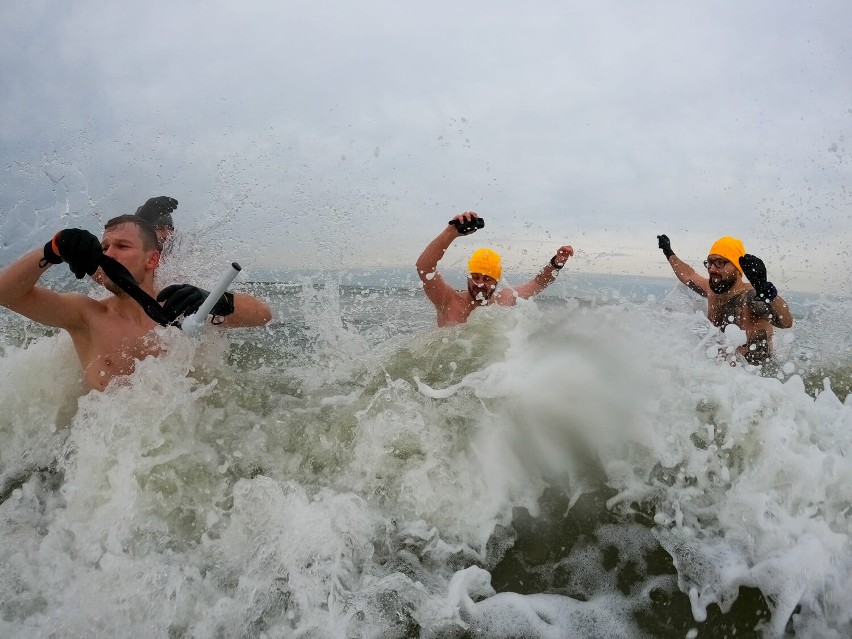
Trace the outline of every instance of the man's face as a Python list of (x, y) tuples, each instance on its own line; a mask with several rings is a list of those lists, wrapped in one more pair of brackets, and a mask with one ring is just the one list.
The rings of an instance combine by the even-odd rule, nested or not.
[(480, 273), (470, 273), (467, 282), (468, 291), (473, 299), (485, 305), (496, 290), (497, 281), (491, 277)]
[[(151, 249), (145, 250), (143, 240), (139, 228), (133, 223), (123, 223), (104, 231), (102, 242), (104, 254), (114, 259), (123, 265), (131, 274), (138, 283), (142, 282), (148, 270), (152, 271), (156, 267), (158, 252)], [(103, 270), (99, 268), (93, 276), (94, 280), (102, 285), (113, 294), (124, 295), (123, 291), (118, 287), (104, 274)]]
[(739, 272), (732, 262), (721, 256), (714, 254), (710, 254), (705, 262), (708, 271), (709, 281), (709, 285), (712, 291), (717, 294), (723, 294), (730, 290), (737, 282), (739, 278)]

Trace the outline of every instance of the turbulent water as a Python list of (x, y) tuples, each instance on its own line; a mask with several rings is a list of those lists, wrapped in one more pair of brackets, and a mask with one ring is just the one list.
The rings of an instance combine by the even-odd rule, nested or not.
[(162, 329), (165, 355), (141, 362), (133, 376), (101, 393), (83, 393), (75, 355), (66, 335), (48, 333), (6, 312), (0, 319), (0, 637), (431, 637), (847, 637), (852, 635), (852, 427), (850, 305), (846, 300), (796, 299), (797, 325), (776, 334), (777, 362), (761, 372), (725, 360), (737, 335), (719, 335), (701, 315), (701, 306), (670, 281), (654, 295), (596, 284), (592, 295), (559, 294), (511, 309), (481, 308), (465, 326), (436, 330), (433, 311), (417, 287), (370, 287), (327, 282), (253, 285), (276, 309), (276, 320), (267, 330), (242, 330), (194, 341), (174, 329)]

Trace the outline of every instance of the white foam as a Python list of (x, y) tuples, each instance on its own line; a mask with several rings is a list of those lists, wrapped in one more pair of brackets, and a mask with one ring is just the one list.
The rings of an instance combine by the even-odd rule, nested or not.
[[(828, 383), (814, 399), (800, 374), (771, 378), (703, 356), (708, 343), (721, 339), (694, 310), (622, 303), (590, 308), (520, 304), (517, 309), (478, 309), (467, 325), (400, 337), (375, 345), (342, 322), (332, 289), (313, 289), (296, 298), (311, 318), (303, 358), (280, 368), (253, 362), (254, 337), (193, 341), (163, 330), (166, 354), (140, 363), (131, 381), (77, 399), (74, 352), (63, 338), (41, 338), (26, 348), (5, 347), (0, 368), (15, 373), (1, 389), (2, 471), (7, 474), (24, 455), (48, 466), (55, 461), (62, 476), (24, 472), (17, 490), (0, 505), (0, 599), (4, 606), (0, 633), (10, 636), (107, 635), (407, 636), (481, 632), (487, 636), (636, 636), (635, 613), (649, 609), (648, 591), (663, 582), (687, 594), (698, 630), (712, 603), (729, 610), (741, 586), (757, 587), (769, 598), (772, 631), (779, 635), (790, 622), (803, 637), (843, 633), (850, 628), (852, 573), (850, 540), (852, 401), (838, 398)], [(592, 467), (615, 492), (607, 506), (618, 518), (645, 508), (656, 524), (616, 523), (596, 526), (596, 540), (580, 540), (557, 559), (571, 594), (495, 592), (490, 580), (494, 565), (515, 540), (512, 521), (519, 508), (537, 517), (541, 495), (550, 482), (566, 492), (571, 509), (587, 491), (601, 488)], [(617, 549), (621, 564), (631, 560), (645, 581), (624, 595), (601, 556), (607, 545)], [(679, 570), (676, 577), (648, 576), (644, 560), (660, 542)], [(813, 335), (802, 327), (793, 341), (777, 340), (782, 356), (798, 363), (796, 349)], [(257, 349), (272, 362), (280, 345), (273, 336)]]

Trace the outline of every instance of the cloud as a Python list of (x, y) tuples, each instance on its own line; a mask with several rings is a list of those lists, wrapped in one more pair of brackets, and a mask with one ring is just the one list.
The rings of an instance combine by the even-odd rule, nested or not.
[[(851, 61), (845, 28), (852, 18), (852, 4), (821, 2), (819, 11), (795, 3), (722, 1), (711, 5), (607, 2), (578, 5), (551, 1), (529, 6), (506, 2), (400, 4), (311, 2), (203, 3), (130, 2), (111, 5), (84, 0), (71, 4), (7, 3), (0, 8), (0, 78), (8, 89), (2, 103), (0, 202), (5, 219), (29, 217), (14, 224), (0, 222), (4, 238), (42, 234), (74, 213), (82, 220), (132, 210), (152, 194), (169, 193), (181, 201), (177, 219), (189, 230), (215, 228), (267, 266), (409, 265), (452, 214), (473, 208), (489, 219), (493, 236), (541, 243), (541, 251), (516, 252), (528, 268), (565, 238), (590, 257), (580, 268), (660, 274), (653, 236), (666, 231), (698, 255), (718, 234), (735, 233), (779, 259), (792, 249), (811, 255), (810, 270), (789, 276), (797, 285), (820, 286), (845, 265), (842, 249), (819, 250), (851, 232), (849, 182), (850, 152), (844, 135), (852, 121)], [(63, 166), (79, 178), (74, 189), (57, 188), (44, 172), (46, 166)]]

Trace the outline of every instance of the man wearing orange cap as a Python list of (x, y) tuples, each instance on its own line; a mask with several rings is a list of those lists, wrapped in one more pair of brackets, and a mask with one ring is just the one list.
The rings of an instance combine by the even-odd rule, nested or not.
[(468, 262), (467, 290), (457, 290), (450, 286), (437, 271), (438, 262), (455, 239), (462, 235), (469, 235), (485, 225), (475, 212), (465, 212), (453, 218), (446, 227), (426, 248), (416, 262), (417, 270), (427, 296), (436, 308), (438, 326), (464, 323), (475, 308), (495, 303), (502, 306), (514, 306), (519, 298), (529, 298), (539, 293), (553, 282), (569, 257), (573, 256), (572, 246), (562, 246), (541, 271), (530, 281), (516, 288), (508, 288), (495, 292), (502, 273), (502, 266), (499, 254), (489, 248), (481, 248), (475, 251)]
[[(744, 357), (748, 363), (756, 365), (763, 363), (771, 356), (773, 328), (790, 328), (793, 323), (793, 317), (786, 302), (778, 295), (775, 286), (767, 280), (766, 268), (762, 260), (753, 255), (746, 254), (742, 241), (728, 236), (720, 238), (711, 247), (704, 264), (708, 271), (708, 278), (702, 277), (691, 267), (677, 257), (672, 250), (669, 238), (665, 235), (659, 235), (658, 244), (679, 280), (695, 292), (708, 299), (707, 315), (711, 322), (723, 330), (728, 324), (734, 324), (745, 332), (747, 343), (738, 348), (738, 353)], [(744, 275), (749, 283), (743, 281)]]

